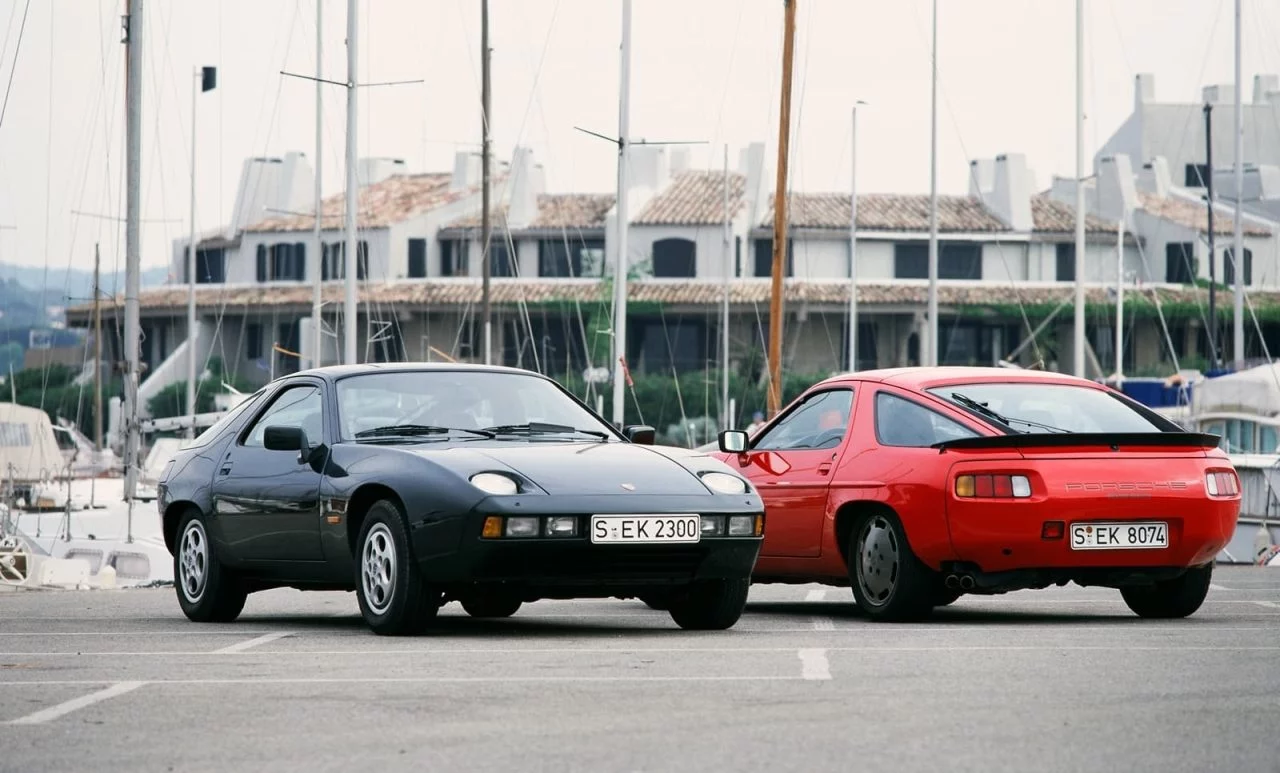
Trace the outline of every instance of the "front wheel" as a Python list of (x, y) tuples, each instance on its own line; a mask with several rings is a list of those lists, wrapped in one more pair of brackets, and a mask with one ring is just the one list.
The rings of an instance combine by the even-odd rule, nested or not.
[(669, 611), (671, 604), (671, 594), (668, 592), (653, 592), (640, 595), (639, 600), (651, 609), (659, 611)]
[(248, 592), (243, 582), (231, 571), (223, 567), (216, 555), (214, 546), (208, 536), (202, 513), (194, 508), (183, 515), (179, 523), (177, 545), (174, 555), (174, 570), (175, 586), (180, 606), (187, 617), (194, 622), (232, 622), (238, 617), (246, 602)]
[(676, 624), (686, 630), (725, 630), (735, 625), (745, 609), (751, 580), (745, 579), (728, 579), (706, 580), (695, 582), (685, 591), (679, 593), (669, 600), (669, 613)]
[(370, 507), (362, 524), (358, 541), (359, 549), (355, 581), (360, 609), (366, 622), (374, 632), (380, 635), (401, 635), (419, 633), (436, 617), (442, 596), (423, 583), (419, 569), (411, 554), (404, 519), (397, 504), (387, 500), (379, 500)]
[(931, 612), (935, 602), (936, 575), (916, 557), (909, 544), (902, 526), (896, 516), (888, 513), (875, 513), (861, 522), (851, 536), (849, 551), (851, 558), (851, 585), (857, 605), (873, 620), (890, 621), (906, 621), (924, 618)]
[(1121, 588), (1121, 594), (1128, 607), (1140, 617), (1158, 619), (1181, 618), (1193, 614), (1202, 604), (1208, 593), (1213, 565), (1209, 565), (1190, 569), (1177, 578), (1157, 582), (1153, 585)]

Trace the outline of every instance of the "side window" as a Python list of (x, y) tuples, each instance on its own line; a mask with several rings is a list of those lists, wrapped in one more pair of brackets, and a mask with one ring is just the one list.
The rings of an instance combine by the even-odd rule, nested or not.
[(875, 408), (875, 417), (877, 437), (882, 446), (927, 447), (939, 442), (978, 435), (961, 424), (917, 403), (896, 396), (886, 392), (881, 392), (876, 395)]
[(751, 446), (755, 450), (831, 449), (841, 443), (848, 429), (854, 391), (847, 389), (836, 389), (812, 394), (764, 434)]
[(282, 426), (301, 427), (306, 433), (308, 442), (314, 445), (322, 439), (323, 421), (323, 405), (321, 389), (312, 385), (302, 385), (283, 390), (250, 428), (242, 443), (246, 447), (263, 447), (266, 428), (270, 426)]

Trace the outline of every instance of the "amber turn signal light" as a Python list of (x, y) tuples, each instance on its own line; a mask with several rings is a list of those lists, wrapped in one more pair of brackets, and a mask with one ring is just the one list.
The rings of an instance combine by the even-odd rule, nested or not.
[(502, 518), (499, 516), (488, 516), (483, 523), (482, 537), (487, 538), (499, 538), (502, 534)]
[(755, 517), (754, 536), (762, 536), (763, 532), (763, 515), (758, 515)]

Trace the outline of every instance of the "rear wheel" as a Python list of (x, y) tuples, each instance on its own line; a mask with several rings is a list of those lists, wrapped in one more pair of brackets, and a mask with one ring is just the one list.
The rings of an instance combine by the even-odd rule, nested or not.
[(184, 613), (190, 620), (198, 622), (233, 622), (243, 609), (248, 593), (246, 586), (234, 572), (223, 567), (216, 555), (214, 546), (209, 538), (201, 511), (191, 509), (182, 516), (178, 525), (178, 538), (174, 556), (174, 569), (175, 587), (180, 605)]
[(698, 630), (723, 630), (732, 627), (739, 619), (745, 608), (749, 591), (750, 579), (722, 579), (698, 581), (690, 585), (686, 591), (678, 593), (669, 599), (669, 612), (673, 620), (683, 629)]
[(1176, 578), (1157, 582), (1153, 585), (1121, 588), (1121, 594), (1128, 607), (1140, 617), (1161, 619), (1186, 617), (1197, 611), (1207, 596), (1212, 574), (1213, 564), (1193, 568)]
[(404, 520), (397, 504), (387, 500), (379, 500), (370, 507), (362, 524), (358, 541), (359, 549), (355, 581), (360, 609), (369, 627), (378, 635), (402, 635), (422, 632), (436, 616), (442, 599), (439, 591), (425, 585), (410, 550)]
[(522, 601), (508, 594), (484, 591), (480, 591), (467, 595), (461, 600), (461, 604), (466, 612), (472, 617), (481, 618), (505, 618), (514, 615), (522, 605)]
[(896, 516), (886, 512), (878, 512), (863, 520), (853, 531), (848, 553), (852, 558), (850, 570), (852, 591), (858, 605), (871, 619), (886, 621), (905, 621), (925, 618), (937, 602), (937, 576), (916, 557), (907, 541), (904, 530)]

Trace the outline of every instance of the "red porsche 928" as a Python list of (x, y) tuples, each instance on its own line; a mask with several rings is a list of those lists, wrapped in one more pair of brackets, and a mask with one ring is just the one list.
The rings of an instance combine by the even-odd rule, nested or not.
[(874, 620), (916, 620), (966, 593), (992, 594), (1072, 583), (1118, 588), (1131, 611), (1148, 618), (1187, 617), (1200, 607), (1208, 591), (1215, 557), (1233, 534), (1241, 502), (1239, 479), (1214, 435), (1191, 433), (1106, 385), (1061, 374), (993, 368), (938, 367), (868, 371), (841, 375), (816, 384), (751, 437), (740, 431), (720, 432), (718, 456), (747, 477), (761, 493), (767, 510), (764, 539), (753, 582), (849, 584), (858, 605)]

